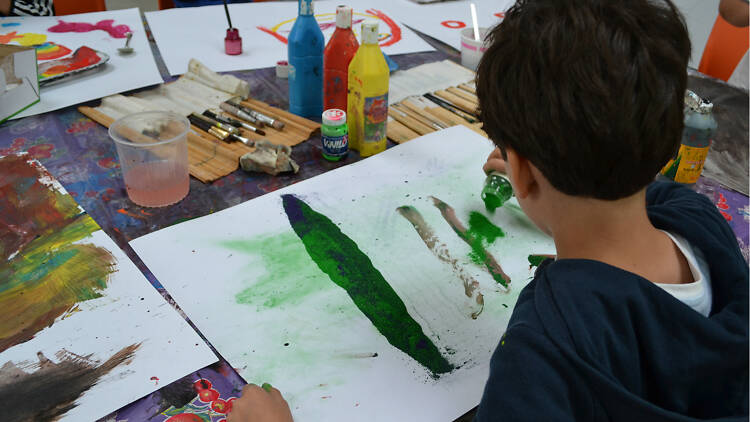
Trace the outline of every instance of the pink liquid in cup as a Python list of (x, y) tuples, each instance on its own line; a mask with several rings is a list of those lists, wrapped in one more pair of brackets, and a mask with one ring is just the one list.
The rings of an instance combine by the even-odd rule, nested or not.
[(146, 207), (155, 207), (171, 205), (183, 199), (189, 191), (189, 179), (186, 175), (188, 169), (181, 167), (175, 167), (171, 162), (157, 162), (136, 165), (125, 173), (124, 177), (126, 189), (129, 197), (134, 203)]
[(189, 129), (189, 121), (184, 117), (171, 112), (159, 111), (149, 111), (124, 116), (110, 125), (109, 133), (116, 145), (119, 162), (122, 170), (125, 187), (129, 198), (136, 204), (145, 207), (160, 207), (173, 204), (181, 200), (188, 194), (189, 186), (188, 156), (186, 135)]

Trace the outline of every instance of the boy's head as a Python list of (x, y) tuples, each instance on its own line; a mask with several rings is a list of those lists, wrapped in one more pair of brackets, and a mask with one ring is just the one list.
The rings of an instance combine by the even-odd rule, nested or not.
[(676, 151), (680, 143), (683, 124), (683, 100), (687, 77), (686, 70), (691, 48), (684, 20), (670, 0), (518, 0), (490, 35), (490, 45), (479, 64), (476, 82), (483, 128), (499, 147), (511, 149), (536, 167), (556, 190), (568, 195), (606, 200), (625, 198), (643, 189)]

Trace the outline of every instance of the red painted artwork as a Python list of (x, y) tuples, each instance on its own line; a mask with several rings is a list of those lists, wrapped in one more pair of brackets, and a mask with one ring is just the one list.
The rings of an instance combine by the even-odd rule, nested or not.
[[(362, 16), (365, 18), (375, 18), (385, 24), (386, 32), (381, 32), (380, 37), (380, 46), (385, 47), (393, 45), (402, 40), (402, 32), (400, 26), (382, 11), (375, 9), (367, 9), (365, 14), (355, 12), (354, 15)], [(296, 18), (292, 18), (279, 23), (271, 27), (258, 26), (257, 29), (273, 37), (286, 45), (288, 41), (286, 34), (290, 32)], [(332, 31), (335, 27), (335, 15), (329, 14), (323, 14), (315, 16), (322, 31)], [(354, 19), (353, 24), (359, 23), (365, 19)], [(384, 29), (381, 25), (381, 30)]]
[(58, 20), (58, 24), (47, 29), (50, 32), (56, 33), (73, 32), (88, 32), (96, 30), (102, 30), (108, 33), (114, 38), (126, 38), (126, 34), (133, 31), (125, 24), (113, 26), (114, 20), (110, 19), (105, 19), (94, 24), (83, 22), (66, 22), (62, 20)]
[(88, 47), (84, 46), (78, 49), (73, 55), (67, 58), (52, 62), (45, 62), (39, 66), (39, 73), (41, 77), (46, 78), (68, 72), (74, 71), (94, 65), (102, 61), (102, 59), (96, 51)]

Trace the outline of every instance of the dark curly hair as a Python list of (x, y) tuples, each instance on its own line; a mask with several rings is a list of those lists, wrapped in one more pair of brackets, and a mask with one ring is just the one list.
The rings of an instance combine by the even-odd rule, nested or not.
[(684, 19), (670, 0), (520, 0), (506, 12), (505, 19), (488, 34), (490, 44), (479, 65), (476, 80), (480, 117), (484, 129), (497, 146), (511, 148), (534, 164), (557, 189), (566, 194), (608, 200), (630, 196), (648, 184), (679, 147), (683, 125), (683, 102), (691, 47)]

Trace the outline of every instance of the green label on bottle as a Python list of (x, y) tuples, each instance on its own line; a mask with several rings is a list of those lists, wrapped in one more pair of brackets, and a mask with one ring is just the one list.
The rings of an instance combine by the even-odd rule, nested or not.
[(366, 97), (364, 103), (364, 142), (377, 142), (382, 140), (386, 135), (386, 125), (388, 109), (388, 93), (383, 95), (372, 97)]

